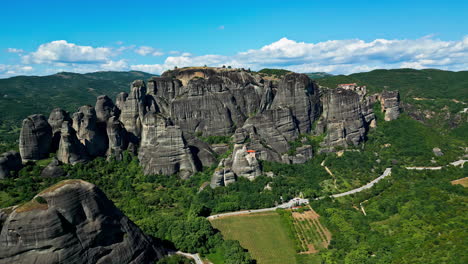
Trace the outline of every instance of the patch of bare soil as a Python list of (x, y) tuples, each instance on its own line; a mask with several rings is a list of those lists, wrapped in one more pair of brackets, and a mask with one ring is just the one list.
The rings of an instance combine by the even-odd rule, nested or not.
[(468, 177), (464, 177), (466, 178), (463, 178), (456, 180), (451, 181), (451, 184), (454, 185), (459, 184), (463, 186), (464, 187), (468, 187)]

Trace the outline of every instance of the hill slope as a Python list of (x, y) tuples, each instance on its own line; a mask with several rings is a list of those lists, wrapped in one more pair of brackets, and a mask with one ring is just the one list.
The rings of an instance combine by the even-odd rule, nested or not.
[(74, 111), (80, 106), (86, 104), (90, 104), (94, 105), (98, 95), (107, 94), (110, 98), (114, 98), (118, 92), (127, 91), (130, 83), (136, 79), (147, 79), (154, 75), (142, 72), (131, 71), (129, 72), (98, 72), (82, 74), (63, 72), (47, 76), (19, 76), (0, 80), (0, 123), (10, 122), (17, 122), (29, 115), (35, 113), (49, 114), (52, 109), (56, 107), (61, 107), (68, 111)]
[(468, 100), (468, 71), (463, 71), (457, 72), (429, 69), (424, 70), (404, 69), (397, 69), (393, 70), (376, 70), (368, 72), (346, 75), (328, 76), (317, 80), (320, 85), (332, 88), (336, 87), (340, 83), (357, 83), (361, 85), (366, 85), (371, 92), (379, 92), (385, 89), (392, 90), (399, 90), (401, 95), (404, 99), (408, 97), (440, 98), (464, 100)]

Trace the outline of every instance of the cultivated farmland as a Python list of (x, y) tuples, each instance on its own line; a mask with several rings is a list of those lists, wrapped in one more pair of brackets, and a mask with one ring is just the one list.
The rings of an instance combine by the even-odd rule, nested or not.
[(221, 231), (225, 239), (231, 239), (239, 241), (243, 247), (247, 248), (254, 258), (256, 259), (258, 264), (285, 264), (283, 263), (293, 264), (297, 263), (295, 259), (297, 255), (294, 248), (294, 242), (281, 222), (280, 216), (275, 212), (269, 212), (267, 213), (249, 214), (219, 218), (211, 221), (212, 225)]

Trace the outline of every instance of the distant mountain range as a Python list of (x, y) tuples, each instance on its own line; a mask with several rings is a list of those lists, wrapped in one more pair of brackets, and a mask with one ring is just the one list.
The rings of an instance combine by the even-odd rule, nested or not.
[(109, 72), (98, 72), (82, 74), (66, 72), (63, 72), (47, 76), (18, 76), (0, 80), (0, 123), (11, 122), (17, 122), (29, 115), (35, 113), (39, 113), (48, 115), (53, 108), (60, 107), (68, 111), (75, 112), (79, 106), (86, 104), (94, 105), (96, 101), (96, 97), (100, 95), (107, 95), (114, 100), (117, 93), (128, 90), (130, 83), (137, 79), (141, 79), (145, 80), (155, 75), (138, 71), (122, 72), (107, 71)]

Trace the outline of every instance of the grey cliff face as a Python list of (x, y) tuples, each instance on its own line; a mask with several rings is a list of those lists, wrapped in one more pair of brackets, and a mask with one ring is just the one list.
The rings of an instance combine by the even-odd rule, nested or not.
[(91, 157), (102, 156), (107, 152), (108, 141), (104, 131), (98, 126), (98, 121), (95, 109), (92, 106), (86, 105), (79, 108), (78, 112), (73, 114), (73, 128), (76, 132), (77, 137), (84, 146), (87, 152)]
[(19, 171), (22, 167), (22, 162), (21, 157), (19, 153), (15, 151), (10, 151), (4, 153), (0, 155), (0, 179), (4, 179), (12, 176), (10, 171)]
[(305, 74), (289, 73), (279, 82), (278, 90), (272, 104), (271, 108), (285, 107), (290, 108), (299, 128), (300, 133), (307, 133), (311, 131), (311, 124), (319, 114), (319, 94), (317, 85), (309, 78)]
[(127, 133), (123, 124), (119, 121), (117, 117), (113, 116), (107, 120), (107, 124), (106, 129), (109, 145), (107, 152), (107, 156), (113, 156), (120, 160), (123, 151), (127, 149), (128, 144)]
[(19, 144), (19, 148), (20, 152), (23, 162), (39, 160), (48, 157), (49, 152), (51, 147), (52, 135), (52, 129), (44, 115), (32, 115), (27, 118), (23, 120), (22, 128), (20, 133)]
[[(372, 105), (376, 99), (367, 95), (365, 87), (354, 84), (343, 84), (341, 88), (320, 92), (316, 83), (304, 74), (290, 73), (279, 79), (265, 77), (240, 69), (194, 67), (167, 71), (160, 77), (152, 77), (147, 84), (141, 80), (133, 81), (129, 93), (121, 92), (114, 102), (106, 96), (98, 96), (95, 107), (82, 106), (70, 121), (67, 112), (56, 108), (49, 117), (50, 126), (39, 117), (25, 119), (20, 144), (21, 153), (24, 161), (45, 158), (50, 151), (57, 149), (57, 158), (60, 162), (73, 164), (98, 156), (121, 158), (124, 149), (137, 154), (146, 174), (178, 174), (184, 178), (199, 170), (218, 162), (217, 156), (227, 151), (229, 146), (211, 146), (197, 136), (232, 136), (233, 152), (220, 163), (213, 177), (213, 186), (226, 185), (239, 177), (256, 178), (261, 172), (258, 160), (276, 161), (290, 164), (303, 163), (312, 158), (316, 150), (306, 140), (292, 150), (291, 144), (307, 133), (326, 134), (321, 151), (333, 151), (337, 147), (345, 147), (362, 143), (370, 127), (374, 127), (376, 123)], [(399, 99), (398, 92), (385, 92), (378, 96), (388, 120), (398, 117)], [(255, 152), (255, 159), (246, 158), (252, 156), (242, 152), (244, 147)], [(55, 140), (50, 149), (50, 139), (53, 132)]]
[(105, 123), (110, 117), (118, 114), (116, 110), (117, 110), (117, 108), (109, 97), (105, 95), (102, 95), (98, 97), (95, 105), (96, 116), (97, 118), (97, 122), (100, 122)]
[(0, 232), (0, 263), (33, 263), (40, 264), (69, 263), (79, 264), (92, 263), (127, 263), (131, 264), (144, 263), (152, 263), (163, 256), (164, 252), (162, 248), (157, 245), (123, 214), (114, 205), (97, 187), (90, 183), (80, 180), (68, 180), (59, 183), (38, 194), (34, 199), (24, 205), (0, 210)]
[(158, 174), (169, 175), (178, 173), (183, 178), (187, 178), (192, 174), (197, 171), (191, 152), (183, 137), (181, 129), (177, 126), (172, 125), (171, 122), (161, 115), (154, 113), (149, 113), (144, 117), (143, 124), (143, 131), (141, 143), (138, 156), (146, 174)]
[(389, 121), (397, 119), (400, 113), (400, 101), (399, 92), (397, 91), (385, 91), (381, 93), (379, 97), (381, 105), (382, 113), (383, 111), (385, 115), (384, 117), (385, 121)]
[(71, 123), (66, 121), (63, 122), (60, 134), (60, 138), (59, 147), (56, 154), (58, 160), (63, 163), (70, 164), (74, 164), (86, 161), (88, 158), (85, 147), (79, 140), (76, 134), (76, 132), (72, 127)]
[(338, 146), (343, 147), (350, 145), (357, 145), (364, 140), (370, 124), (374, 118), (372, 109), (369, 105), (370, 101), (364, 98), (354, 91), (340, 88), (327, 91), (322, 97), (323, 109), (323, 114), (317, 126), (318, 133), (322, 133), (326, 131), (326, 136), (322, 146), (331, 149)]
[(139, 80), (133, 82), (131, 86), (131, 92), (126, 97), (125, 94), (120, 94), (117, 99), (118, 105), (120, 109), (120, 120), (126, 129), (129, 134), (130, 140), (131, 142), (138, 143), (141, 136), (142, 124), (142, 120), (146, 112), (146, 85), (143, 81)]

